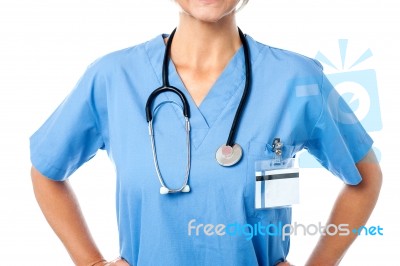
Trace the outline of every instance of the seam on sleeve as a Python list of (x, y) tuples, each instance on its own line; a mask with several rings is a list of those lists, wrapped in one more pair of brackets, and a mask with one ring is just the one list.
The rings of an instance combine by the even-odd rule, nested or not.
[(78, 168), (78, 163), (73, 163), (71, 167), (67, 168), (58, 166), (58, 165), (53, 162), (51, 158), (47, 155), (39, 152), (33, 152), (30, 157), (32, 165), (43, 175), (47, 178), (56, 181), (64, 181), (68, 179)]
[(362, 143), (366, 145), (360, 147), (362, 147), (363, 151), (357, 154), (358, 155), (357, 157), (353, 157), (354, 161), (354, 163), (357, 163), (361, 161), (368, 153), (372, 148), (373, 150), (373, 143), (374, 143), (373, 139), (369, 136), (368, 132), (364, 131), (362, 137)]
[[(158, 78), (157, 72), (154, 67), (152, 63), (152, 61), (148, 52), (148, 46), (147, 48), (148, 44), (149, 46), (148, 41), (145, 46), (143, 48), (145, 54), (147, 58), (149, 65), (150, 65), (156, 79), (160, 84), (162, 84), (162, 80)], [(165, 36), (161, 35), (162, 40), (164, 43), (164, 37)], [(165, 48), (165, 43), (163, 47)]]
[(308, 139), (304, 146), (305, 147), (307, 148), (311, 146), (310, 143), (312, 137), (314, 132), (315, 131), (318, 124), (322, 118), (324, 112), (324, 108), (325, 100), (324, 98), (322, 89), (324, 85), (324, 75), (322, 71), (321, 72), (321, 79), (319, 88), (321, 97), (321, 110), (319, 115), (314, 125), (312, 130), (311, 131)]
[(91, 103), (90, 105), (90, 101), (94, 102), (94, 84), (92, 84), (90, 92), (90, 96), (85, 102), (87, 105), (90, 111), (91, 116), (94, 122), (95, 130), (97, 135), (100, 136), (100, 140), (98, 141), (97, 146), (102, 146), (102, 144), (106, 145), (106, 143), (104, 141), (104, 137), (101, 130), (100, 131), (100, 126), (95, 114), (94, 108), (93, 107)]

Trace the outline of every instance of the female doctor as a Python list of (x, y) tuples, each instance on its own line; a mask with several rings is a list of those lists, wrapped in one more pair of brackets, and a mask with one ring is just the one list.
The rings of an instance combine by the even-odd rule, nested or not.
[[(179, 22), (175, 34), (159, 36), (145, 43), (104, 56), (91, 65), (71, 93), (44, 124), (31, 138), (32, 181), (37, 200), (47, 220), (66, 248), (75, 264), (84, 266), (123, 265), (289, 265), (286, 259), (289, 249), (289, 241), (273, 235), (254, 235), (250, 240), (244, 235), (225, 232), (203, 228), (199, 224), (245, 224), (265, 226), (291, 223), (291, 208), (255, 208), (255, 161), (275, 158), (274, 140), (277, 136), (283, 145), (278, 154), (283, 158), (291, 158), (302, 149), (307, 149), (329, 170), (343, 180), (345, 186), (338, 196), (328, 221), (329, 224), (348, 224), (351, 229), (365, 224), (377, 200), (381, 185), (381, 172), (372, 149), (372, 141), (351, 112), (339, 110), (340, 98), (324, 76), (320, 64), (314, 60), (286, 51), (261, 44), (239, 30), (235, 21), (236, 10), (249, 1), (229, 0), (175, 0), (180, 7)], [(79, 167), (94, 156), (98, 149), (105, 149), (116, 168), (117, 178), (117, 214), (120, 244), (120, 258), (111, 262), (105, 259), (94, 243), (67, 178)], [(327, 234), (321, 237), (315, 249), (311, 251), (307, 265), (338, 265), (356, 235), (340, 236)], [(162, 90), (153, 96), (154, 89), (173, 86), (184, 95), (172, 90)], [(221, 159), (232, 155), (233, 161)]]

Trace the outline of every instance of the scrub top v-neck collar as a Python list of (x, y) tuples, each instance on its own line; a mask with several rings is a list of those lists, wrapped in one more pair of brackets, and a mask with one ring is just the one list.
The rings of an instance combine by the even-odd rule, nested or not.
[[(234, 100), (237, 106), (244, 88), (245, 78), (245, 69), (243, 47), (242, 45), (235, 53), (213, 85), (199, 106), (196, 105), (190, 94), (184, 85), (180, 77), (172, 60), (169, 60), (169, 80), (171, 85), (181, 89), (187, 98), (189, 103), (191, 115), (190, 120), (191, 126), (194, 130), (191, 131), (192, 143), (196, 149), (199, 147), (208, 133), (210, 129), (218, 119), (221, 113), (230, 105), (229, 103)], [(146, 47), (146, 51), (155, 74), (158, 81), (162, 85), (162, 65), (165, 48), (164, 38), (169, 35), (162, 34), (154, 40), (147, 43)], [(168, 96), (164, 93), (164, 97), (168, 100)], [(178, 112), (176, 116), (182, 116)], [(255, 58), (251, 55), (251, 59)], [(250, 43), (250, 50), (252, 46)], [(227, 136), (229, 132), (226, 132)]]

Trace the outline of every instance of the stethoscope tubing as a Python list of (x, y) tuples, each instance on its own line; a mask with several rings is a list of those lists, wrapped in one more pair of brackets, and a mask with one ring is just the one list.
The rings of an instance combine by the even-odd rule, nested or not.
[(242, 96), (235, 114), (226, 144), (228, 146), (233, 147), (235, 143), (234, 139), (235, 139), (237, 131), (243, 111), (243, 109), (247, 101), (247, 99), (249, 94), (251, 83), (251, 67), (249, 46), (245, 36), (241, 30), (242, 29), (238, 28), (240, 38), (242, 42), (244, 54), (245, 62), (245, 84)]
[(190, 117), (190, 110), (188, 102), (185, 96), (182, 91), (172, 86), (166, 86), (165, 83), (162, 87), (158, 88), (152, 92), (148, 98), (145, 109), (146, 113), (146, 119), (148, 123), (153, 120), (152, 109), (152, 104), (157, 96), (162, 93), (167, 92), (167, 91), (172, 92), (178, 95), (182, 102), (183, 106), (182, 105), (183, 113), (184, 117), (189, 119)]
[(168, 187), (165, 183), (163, 178), (159, 167), (157, 154), (156, 149), (154, 134), (153, 127), (153, 120), (148, 121), (149, 129), (149, 133), (151, 140), (152, 150), (153, 156), (153, 160), (158, 178), (161, 185), (166, 191), (166, 193), (176, 193), (181, 192), (186, 188), (184, 187), (188, 187), (188, 181), (190, 173), (191, 161), (191, 153), (190, 130), (190, 122), (188, 117), (185, 117), (186, 142), (187, 148), (187, 163), (185, 177), (181, 187), (178, 189), (172, 189)]
[[(170, 85), (168, 77), (169, 62), (169, 58), (172, 41), (176, 31), (176, 27), (172, 32), (167, 42), (163, 60), (162, 75), (162, 86), (153, 91), (148, 98), (145, 106), (146, 118), (148, 124), (153, 156), (153, 160), (158, 178), (161, 185), (160, 192), (162, 194), (182, 192), (189, 192), (190, 190), (188, 183), (190, 173), (191, 161), (191, 156), (190, 125), (190, 108), (187, 99), (182, 91)], [(171, 92), (176, 94), (182, 102), (182, 109), (185, 122), (187, 153), (187, 164), (185, 177), (182, 186), (177, 189), (170, 189), (165, 183), (159, 168), (154, 135), (153, 124), (152, 104), (158, 95), (165, 92)], [(236, 163), (240, 160), (242, 152), (240, 145), (236, 144), (234, 140), (236, 136), (237, 131), (246, 102), (249, 94), (251, 83), (251, 68), (249, 47), (245, 36), (242, 31), (238, 28), (239, 35), (243, 46), (245, 61), (245, 84), (242, 96), (235, 114), (226, 144), (231, 151), (233, 155), (237, 155), (234, 151), (238, 148), (239, 153), (237, 158), (228, 163), (222, 162), (217, 158), (218, 163), (224, 166), (230, 166)], [(220, 155), (218, 150), (216, 155)], [(220, 149), (225, 147), (223, 144)]]

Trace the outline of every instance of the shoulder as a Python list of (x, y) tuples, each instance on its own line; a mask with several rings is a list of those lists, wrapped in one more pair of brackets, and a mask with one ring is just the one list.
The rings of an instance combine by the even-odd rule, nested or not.
[(162, 35), (158, 35), (152, 39), (145, 42), (141, 43), (128, 47), (119, 50), (113, 51), (98, 58), (88, 66), (88, 70), (94, 72), (108, 73), (123, 69), (127, 67), (131, 67), (132, 63), (137, 65), (138, 62), (149, 61), (149, 51), (159, 44), (162, 39)]
[(329, 87), (324, 74), (322, 65), (316, 60), (298, 53), (274, 47), (255, 41), (252, 42), (253, 52), (258, 54), (253, 63), (253, 88), (259, 98), (267, 98), (274, 94), (274, 103), (279, 103), (276, 108), (279, 109), (279, 106), (285, 106), (284, 110), (290, 118), (302, 116), (298, 121), (306, 122), (313, 128), (322, 111), (323, 103), (322, 95), (330, 92), (323, 87)]
[(150, 57), (155, 48), (161, 44), (163, 45), (162, 35), (158, 35), (157, 37), (145, 42), (129, 47), (108, 53), (100, 57), (90, 64), (88, 66), (83, 74), (78, 81), (75, 87), (75, 90), (89, 97), (99, 96), (96, 98), (104, 98), (107, 91), (112, 91), (116, 92), (128, 86), (131, 81), (144, 73), (150, 73), (151, 69)]
[(257, 55), (256, 59), (261, 66), (272, 66), (274, 69), (284, 71), (284, 73), (290, 74), (296, 76), (298, 75), (303, 76), (315, 75), (321, 77), (323, 71), (323, 67), (320, 62), (314, 59), (298, 53), (291, 51), (271, 46), (268, 45), (255, 40), (250, 37), (248, 38), (251, 46)]

